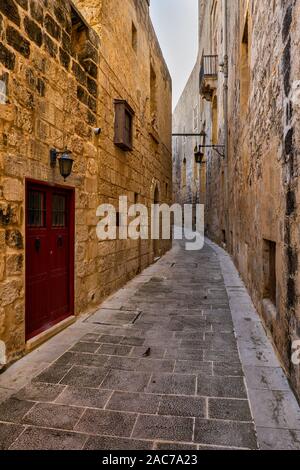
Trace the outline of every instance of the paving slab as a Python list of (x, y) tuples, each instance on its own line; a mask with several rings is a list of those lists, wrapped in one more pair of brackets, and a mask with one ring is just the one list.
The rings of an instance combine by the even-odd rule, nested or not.
[(65, 431), (32, 427), (28, 427), (15, 441), (9, 448), (11, 450), (81, 450), (83, 447), (87, 439), (87, 435), (82, 435), (78, 433), (74, 433)]
[(158, 439), (174, 441), (179, 441), (192, 442), (193, 430), (193, 419), (189, 418), (169, 417), (165, 416), (143, 415), (139, 415), (135, 428), (134, 427), (133, 437), (145, 438), (146, 439)]
[(137, 415), (132, 413), (126, 413), (104, 410), (87, 409), (76, 426), (77, 431), (89, 434), (108, 435), (122, 437), (130, 437), (135, 424)]
[(130, 439), (117, 438), (101, 436), (90, 436), (84, 447), (84, 450), (110, 450), (108, 451), (117, 450), (153, 450), (153, 442), (140, 440)]
[(149, 414), (156, 414), (161, 400), (161, 397), (158, 395), (154, 395), (139, 393), (118, 392), (114, 392), (106, 406), (106, 409), (118, 411), (137, 412)]
[(9, 448), (23, 431), (25, 430), (25, 426), (18, 425), (14, 424), (4, 423), (0, 423), (0, 450), (5, 450)]
[(84, 387), (66, 386), (60, 395), (56, 398), (55, 402), (59, 404), (63, 404), (72, 406), (76, 406), (90, 408), (97, 408), (101, 409), (104, 408), (112, 394), (112, 392), (107, 390), (102, 390)]
[(257, 440), (254, 425), (251, 423), (242, 423), (233, 421), (209, 420), (196, 419), (195, 426), (195, 442), (202, 444), (218, 445), (223, 446), (228, 446), (236, 448), (251, 449), (257, 449)]
[(65, 386), (56, 384), (41, 383), (37, 382), (35, 383), (33, 382), (22, 389), (17, 393), (13, 397), (19, 400), (23, 400), (41, 402), (51, 402), (55, 400), (61, 393), (65, 388)]
[(208, 398), (208, 417), (214, 419), (228, 420), (237, 421), (250, 422), (252, 421), (252, 417), (249, 405), (248, 400), (224, 399)]
[(62, 405), (43, 403), (37, 403), (34, 407), (30, 409), (28, 413), (23, 417), (22, 422), (26, 424), (37, 426), (54, 428), (59, 429), (63, 429), (72, 430), (84, 412), (84, 408), (66, 406)]
[(61, 379), (60, 383), (66, 385), (72, 385), (82, 387), (88, 387), (95, 388), (99, 387), (107, 375), (108, 372), (107, 369), (96, 367), (92, 367), (80, 366), (74, 365), (66, 375)]

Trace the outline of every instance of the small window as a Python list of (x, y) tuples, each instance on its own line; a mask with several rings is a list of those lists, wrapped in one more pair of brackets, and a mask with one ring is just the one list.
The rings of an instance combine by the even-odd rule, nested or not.
[(131, 151), (133, 148), (133, 122), (134, 112), (127, 102), (123, 100), (115, 100), (115, 136), (114, 141), (115, 145), (125, 151)]
[(57, 195), (53, 195), (52, 206), (52, 226), (55, 227), (65, 227), (66, 223), (66, 197), (63, 195), (55, 194)]
[(31, 190), (33, 191), (29, 191), (28, 198), (28, 227), (45, 227), (46, 223), (46, 208), (45, 195), (43, 192), (37, 191)]
[(137, 52), (138, 41), (137, 34), (137, 29), (134, 23), (132, 21), (132, 47), (135, 52)]
[(223, 229), (222, 232), (222, 242), (225, 246), (227, 243), (226, 230)]
[(276, 243), (268, 240), (264, 240), (264, 251), (263, 256), (264, 264), (263, 262), (264, 276), (264, 298), (268, 299), (272, 302), (275, 307), (277, 302), (276, 298), (277, 296), (276, 286), (277, 282), (276, 277)]

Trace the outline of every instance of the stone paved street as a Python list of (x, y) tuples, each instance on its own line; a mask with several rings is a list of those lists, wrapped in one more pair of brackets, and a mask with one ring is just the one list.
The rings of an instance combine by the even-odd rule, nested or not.
[(201, 252), (187, 252), (178, 244), (163, 258), (106, 301), (96, 313), (79, 321), (15, 364), (0, 377), (0, 449), (154, 449), (173, 450), (238, 448), (243, 449), (300, 448), (300, 411), (258, 317), (229, 257), (220, 249), (208, 242)]

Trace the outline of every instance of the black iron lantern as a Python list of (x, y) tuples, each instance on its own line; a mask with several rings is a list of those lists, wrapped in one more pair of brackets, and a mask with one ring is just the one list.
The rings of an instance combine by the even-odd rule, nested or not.
[(196, 163), (201, 164), (203, 160), (204, 156), (204, 154), (201, 150), (201, 147), (200, 146), (196, 146), (194, 152), (195, 159)]
[(59, 162), (59, 167), (61, 176), (64, 178), (64, 182), (71, 174), (74, 161), (71, 157), (72, 152), (66, 148), (63, 152), (60, 152), (55, 149), (51, 149), (50, 154), (50, 164), (53, 169), (56, 165), (57, 159)]
[(60, 173), (64, 180), (65, 181), (71, 174), (74, 161), (70, 156), (71, 155), (71, 151), (66, 150), (61, 156), (59, 159), (59, 163)]

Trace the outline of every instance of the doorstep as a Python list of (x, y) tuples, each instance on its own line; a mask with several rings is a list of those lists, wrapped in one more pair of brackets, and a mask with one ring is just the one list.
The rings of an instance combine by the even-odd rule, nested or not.
[(26, 353), (28, 353), (47, 341), (51, 338), (59, 333), (74, 323), (75, 323), (77, 318), (73, 315), (63, 320), (52, 327), (43, 332), (31, 339), (26, 342)]

